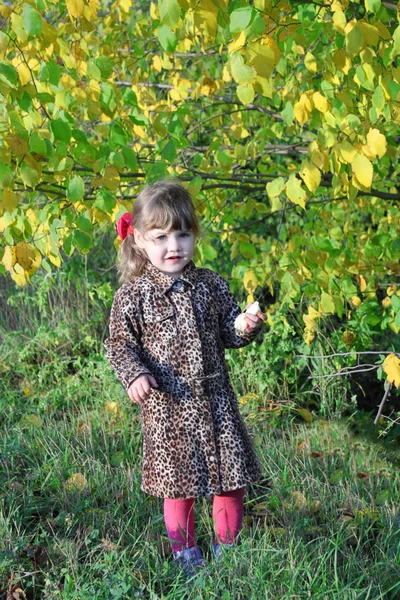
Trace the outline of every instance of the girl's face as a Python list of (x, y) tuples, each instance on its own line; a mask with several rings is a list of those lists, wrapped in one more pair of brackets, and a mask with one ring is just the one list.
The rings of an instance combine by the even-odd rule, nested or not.
[(179, 278), (184, 268), (191, 260), (194, 252), (195, 244), (194, 234), (190, 231), (180, 230), (171, 230), (151, 229), (145, 236), (137, 230), (134, 230), (135, 241), (138, 246), (145, 251), (151, 263), (163, 273), (175, 279)]

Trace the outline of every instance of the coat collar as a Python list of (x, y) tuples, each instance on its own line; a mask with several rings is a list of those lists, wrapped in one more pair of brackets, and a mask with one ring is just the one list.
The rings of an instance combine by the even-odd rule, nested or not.
[[(162, 293), (166, 293), (173, 285), (177, 280), (166, 275), (158, 269), (149, 261), (148, 261), (144, 270), (143, 275), (150, 280), (152, 284), (156, 286)], [(195, 286), (197, 278), (197, 269), (192, 260), (184, 267), (182, 274), (179, 279), (180, 279), (188, 283), (191, 287)]]

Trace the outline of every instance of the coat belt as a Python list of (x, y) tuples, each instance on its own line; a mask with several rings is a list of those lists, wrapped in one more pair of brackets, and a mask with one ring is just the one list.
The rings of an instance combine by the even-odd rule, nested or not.
[(222, 376), (222, 372), (218, 370), (218, 372), (212, 374), (195, 377), (192, 378), (191, 383), (192, 392), (195, 393), (196, 385), (196, 384), (201, 386), (203, 383), (207, 383), (208, 381), (216, 378), (220, 376)]

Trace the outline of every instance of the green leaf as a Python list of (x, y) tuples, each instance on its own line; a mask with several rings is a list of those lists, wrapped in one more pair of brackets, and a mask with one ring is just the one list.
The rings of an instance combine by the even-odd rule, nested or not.
[(201, 246), (204, 257), (207, 260), (212, 261), (218, 256), (218, 252), (210, 245), (204, 242), (203, 242)]
[(79, 230), (85, 233), (90, 234), (91, 234), (91, 223), (89, 219), (83, 214), (81, 214), (78, 219), (77, 222), (77, 226)]
[(122, 149), (122, 153), (124, 157), (126, 165), (130, 170), (135, 171), (137, 168), (137, 163), (136, 156), (134, 152), (131, 148), (127, 147), (123, 148)]
[(314, 416), (312, 414), (309, 410), (304, 408), (299, 408), (301, 409), (296, 409), (296, 410), (302, 417), (305, 421), (310, 423), (311, 422), (314, 420)]
[(338, 485), (343, 480), (344, 476), (344, 471), (342, 470), (336, 470), (332, 472), (329, 477), (329, 483), (332, 485)]
[(32, 100), (29, 94), (25, 91), (22, 97), (17, 99), (18, 104), (23, 111), (28, 112), (32, 105)]
[(285, 122), (288, 126), (292, 125), (294, 118), (294, 111), (293, 104), (290, 101), (286, 102), (285, 107), (282, 111), (281, 114)]
[(81, 200), (84, 196), (85, 191), (85, 187), (83, 179), (79, 176), (74, 176), (70, 181), (68, 185), (67, 191), (67, 195), (68, 199), (74, 202)]
[(177, 0), (159, 0), (158, 4), (161, 20), (164, 24), (173, 29), (179, 23), (180, 17), (180, 7)]
[(230, 33), (238, 33), (244, 30), (248, 26), (255, 11), (252, 7), (244, 7), (233, 11), (230, 16)]
[(256, 251), (255, 247), (252, 243), (248, 242), (244, 242), (242, 240), (239, 244), (239, 249), (242, 255), (246, 258), (250, 259), (255, 257), (256, 255)]
[(91, 240), (92, 242), (91, 236), (79, 230), (75, 230), (73, 234), (73, 239), (76, 246), (81, 252), (82, 254), (86, 254), (89, 252), (91, 245)]
[(393, 41), (394, 41), (392, 53), (393, 53), (393, 57), (396, 57), (399, 53), (400, 55), (400, 24), (395, 30), (393, 34)]
[(32, 8), (29, 4), (24, 4), (23, 7), (22, 19), (24, 27), (27, 33), (33, 37), (37, 37), (41, 34), (43, 26), (41, 17), (37, 11)]
[(118, 146), (126, 146), (127, 142), (127, 137), (122, 127), (117, 123), (113, 123), (111, 126), (109, 140), (110, 146), (113, 150)]
[(102, 78), (106, 79), (112, 75), (114, 66), (114, 61), (108, 57), (106, 56), (99, 56), (95, 61), (96, 66), (100, 69), (101, 74)]
[(163, 24), (157, 28), (157, 36), (161, 45), (166, 52), (174, 52), (177, 44), (177, 37), (167, 25)]
[(381, 0), (365, 0), (365, 7), (367, 10), (368, 11), (376, 14), (379, 10), (381, 6)]
[(59, 118), (54, 120), (50, 122), (50, 127), (53, 133), (55, 138), (61, 141), (68, 143), (71, 138), (71, 130), (69, 124), (65, 121)]
[(47, 67), (49, 75), (49, 82), (53, 85), (57, 87), (60, 79), (60, 67), (53, 61), (51, 61), (47, 63)]
[(372, 102), (373, 106), (379, 110), (383, 109), (385, 105), (385, 99), (383, 91), (381, 86), (377, 86), (373, 95), (372, 96)]
[(396, 312), (399, 311), (400, 311), (400, 297), (399, 297), (395, 294), (394, 293), (391, 297), (391, 305)]
[(47, 156), (47, 147), (45, 141), (41, 138), (37, 132), (33, 132), (30, 138), (29, 143), (29, 148), (30, 152), (44, 156)]
[(167, 168), (167, 164), (163, 161), (156, 161), (150, 168), (148, 172), (147, 173), (147, 177), (149, 181), (149, 182), (153, 182), (163, 178), (167, 176), (168, 173)]
[(164, 147), (164, 148), (161, 155), (164, 160), (171, 163), (175, 160), (177, 154), (176, 147), (174, 140), (171, 138)]
[(12, 66), (8, 64), (1, 62), (0, 63), (0, 76), (2, 76), (5, 80), (5, 81), (13, 86), (15, 86), (19, 79), (17, 70)]
[(237, 86), (237, 90), (236, 91), (238, 97), (241, 102), (245, 105), (251, 104), (254, 100), (255, 95), (253, 86), (252, 84), (248, 84), (246, 85), (241, 85)]
[(254, 68), (250, 66), (245, 65), (244, 60), (242, 56), (238, 51), (234, 51), (231, 56), (230, 63), (231, 67), (232, 75), (236, 83), (241, 84), (252, 83), (253, 80), (255, 80), (257, 74)]
[(39, 180), (39, 176), (36, 170), (25, 163), (23, 163), (20, 170), (22, 180), (25, 185), (29, 187), (35, 188)]
[(273, 198), (278, 196), (284, 191), (286, 182), (285, 178), (281, 177), (279, 177), (266, 184), (266, 187), (267, 193), (270, 198)]
[(0, 189), (11, 186), (12, 178), (12, 173), (10, 168), (6, 165), (0, 162)]
[(101, 190), (96, 196), (96, 200), (95, 201), (94, 206), (104, 213), (107, 214), (111, 214), (116, 205), (116, 201), (113, 195), (109, 191), (105, 190)]
[(320, 303), (321, 309), (322, 307), (323, 312), (330, 314), (334, 314), (335, 310), (335, 305), (332, 296), (324, 292), (322, 292)]

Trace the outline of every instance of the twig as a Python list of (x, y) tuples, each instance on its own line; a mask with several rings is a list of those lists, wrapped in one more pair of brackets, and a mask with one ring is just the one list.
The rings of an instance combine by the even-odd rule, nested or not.
[[(345, 367), (338, 372), (325, 375), (312, 375), (308, 377), (308, 379), (327, 378), (331, 378), (339, 376), (343, 376), (355, 373), (360, 373), (367, 372), (372, 370), (376, 370), (379, 366), (380, 365), (374, 365), (364, 369), (359, 369), (356, 367), (364, 366), (368, 366), (366, 365), (356, 365), (353, 369), (350, 367)], [(353, 370), (344, 370), (346, 369), (351, 369)]]
[(367, 351), (363, 352), (351, 352), (337, 353), (329, 355), (317, 355), (313, 356), (309, 355), (294, 355), (294, 357), (307, 358), (315, 358), (322, 359), (335, 357), (340, 356), (356, 355), (371, 354), (375, 355), (386, 354), (397, 354), (392, 351)]
[(383, 410), (384, 405), (387, 399), (390, 395), (390, 391), (392, 386), (392, 384), (386, 380), (384, 385), (385, 389), (385, 392), (381, 402), (379, 406), (379, 409), (376, 417), (374, 421), (375, 426), (377, 424)]

